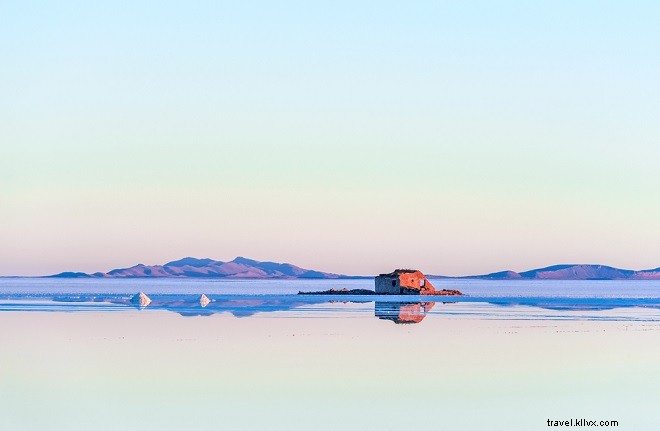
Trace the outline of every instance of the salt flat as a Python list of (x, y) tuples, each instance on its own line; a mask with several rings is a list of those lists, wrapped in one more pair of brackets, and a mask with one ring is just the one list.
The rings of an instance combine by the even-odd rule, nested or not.
[(541, 308), (482, 304), (439, 304), (418, 324), (399, 324), (375, 317), (371, 304), (334, 303), (288, 311), (279, 311), (238, 318), (227, 313), (190, 317), (163, 310), (128, 310), (117, 312), (0, 312), (2, 358), (0, 362), (0, 429), (132, 430), (229, 429), (253, 430), (264, 429), (390, 429), (523, 430), (548, 429), (546, 419), (581, 418), (618, 421), (621, 430), (655, 430), (660, 420), (655, 408), (660, 395), (660, 324), (657, 311), (633, 307), (619, 310), (566, 311), (561, 319)]

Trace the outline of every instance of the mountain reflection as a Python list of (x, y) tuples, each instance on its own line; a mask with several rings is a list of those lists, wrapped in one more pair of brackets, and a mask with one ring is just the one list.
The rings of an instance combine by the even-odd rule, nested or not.
[(307, 307), (341, 303), (346, 304), (359, 304), (374, 303), (374, 316), (379, 319), (392, 321), (398, 324), (420, 323), (434, 306), (436, 302), (401, 302), (375, 301), (368, 299), (341, 298), (289, 296), (233, 297), (221, 296), (207, 301), (201, 301), (199, 296), (193, 297), (189, 295), (150, 295), (148, 305), (142, 305), (133, 298), (122, 295), (59, 295), (48, 299), (58, 303), (71, 305), (67, 311), (83, 310), (79, 304), (88, 303), (114, 305), (118, 306), (122, 305), (136, 309), (163, 310), (171, 311), (186, 317), (197, 316), (209, 316), (221, 313), (229, 313), (236, 317), (249, 317), (259, 313), (284, 312)]
[[(283, 312), (282, 317), (301, 317), (323, 317), (324, 313), (347, 312), (372, 313), (375, 318), (400, 324), (419, 324), (431, 313), (438, 313), (438, 305), (428, 297), (419, 297), (417, 301), (411, 301), (412, 297), (373, 295), (247, 295), (225, 294), (196, 295), (190, 294), (166, 294), (162, 293), (145, 295), (117, 294), (6, 294), (0, 295), (0, 311), (80, 312), (85, 311), (107, 312), (131, 309), (171, 311), (185, 317), (204, 316), (227, 313), (239, 318), (249, 317), (258, 314)], [(565, 318), (567, 312), (583, 312), (587, 313), (626, 308), (660, 309), (660, 298), (525, 298), (515, 297), (505, 298), (463, 297), (442, 303), (442, 313), (480, 316), (500, 312), (499, 318), (519, 317), (521, 306), (531, 311), (522, 311), (536, 318)], [(595, 315), (585, 314), (582, 318), (621, 318), (621, 311), (608, 315)], [(552, 313), (547, 313), (537, 310), (548, 310)], [(653, 319), (659, 319), (654, 315), (648, 315)], [(490, 307), (485, 312), (483, 306)]]

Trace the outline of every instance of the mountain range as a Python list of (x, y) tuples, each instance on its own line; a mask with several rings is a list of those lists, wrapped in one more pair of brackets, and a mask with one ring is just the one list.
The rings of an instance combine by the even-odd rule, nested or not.
[[(368, 278), (363, 276), (354, 276), (324, 272), (302, 268), (288, 263), (264, 262), (240, 257), (228, 262), (217, 261), (209, 258), (201, 259), (190, 257), (185, 258), (160, 265), (149, 265), (139, 264), (128, 268), (114, 269), (105, 273), (101, 272), (90, 274), (79, 272), (63, 272), (49, 277), (68, 278), (185, 278), (195, 277), (218, 278), (288, 279), (329, 279)], [(660, 268), (636, 271), (616, 268), (603, 265), (581, 264), (565, 264), (545, 267), (522, 272), (504, 271), (486, 274), (460, 277), (450, 277), (438, 275), (428, 277), (481, 279), (494, 280), (538, 280), (660, 280)]]
[(304, 279), (324, 279), (355, 278), (349, 276), (306, 269), (287, 263), (262, 262), (237, 256), (234, 260), (227, 262), (218, 261), (208, 258), (200, 259), (189, 257), (185, 258), (160, 265), (149, 265), (139, 264), (128, 268), (114, 269), (106, 273), (98, 272), (91, 274), (79, 272), (65, 272), (57, 274), (50, 277), (69, 278), (185, 278), (196, 277), (219, 278), (255, 278), (260, 279), (271, 278), (276, 279), (280, 278), (285, 279), (299, 278)]
[(519, 279), (526, 280), (660, 280), (660, 268), (636, 271), (616, 268), (604, 265), (586, 264), (565, 264), (563, 265), (555, 265), (522, 272), (509, 271), (504, 271), (474, 276), (458, 277), (462, 278), (485, 279), (494, 280), (515, 280)]

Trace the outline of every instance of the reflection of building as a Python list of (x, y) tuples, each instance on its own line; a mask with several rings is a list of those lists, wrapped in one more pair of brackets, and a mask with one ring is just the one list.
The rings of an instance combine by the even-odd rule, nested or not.
[(431, 310), (435, 304), (434, 302), (404, 303), (398, 302), (375, 302), (375, 316), (380, 319), (393, 321), (398, 324), (413, 323), (420, 323), (425, 317), (427, 312)]
[(375, 290), (376, 294), (402, 294), (425, 295), (432, 295), (436, 293), (435, 288), (424, 275), (423, 273), (417, 270), (403, 269), (398, 269), (393, 272), (388, 274), (381, 274), (375, 278)]

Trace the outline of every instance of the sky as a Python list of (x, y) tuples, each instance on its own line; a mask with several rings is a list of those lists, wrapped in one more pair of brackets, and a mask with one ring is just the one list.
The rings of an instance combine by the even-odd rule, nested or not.
[(67, 270), (91, 272), (138, 264), (159, 264), (185, 256), (230, 260), (239, 255), (261, 260), (283, 261), (323, 271), (366, 275), (412, 266), (433, 274), (458, 275), (525, 269), (560, 263), (597, 263), (633, 269), (660, 267), (660, 25), (660, 3), (652, 1), (624, 2), (609, 1), (331, 2), (191, 2), (0, 1), (0, 275), (43, 275)]

